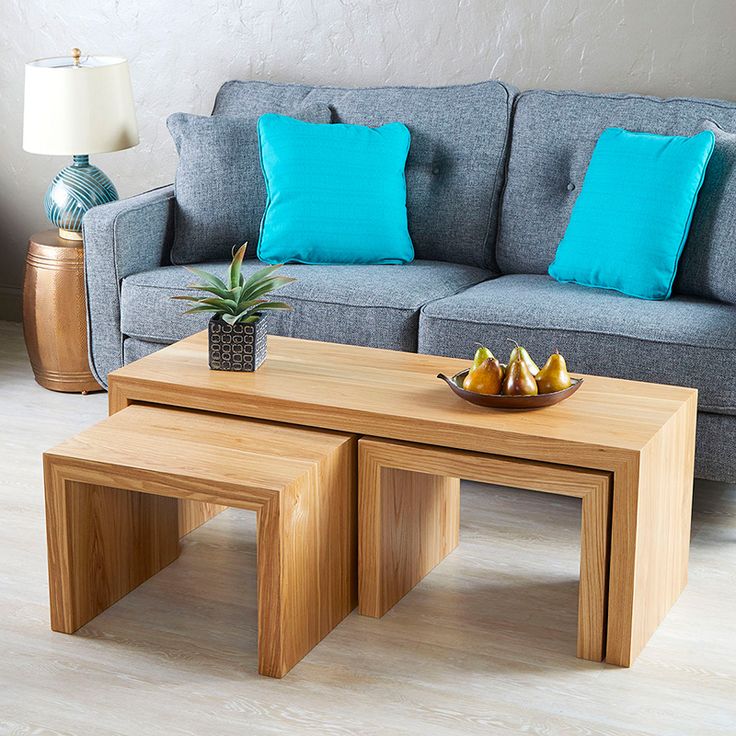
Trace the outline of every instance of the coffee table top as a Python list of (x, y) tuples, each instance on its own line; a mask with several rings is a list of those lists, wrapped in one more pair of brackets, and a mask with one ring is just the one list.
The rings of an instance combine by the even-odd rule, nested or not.
[(571, 398), (555, 406), (526, 411), (506, 411), (475, 406), (459, 399), (436, 375), (439, 371), (450, 375), (468, 366), (472, 361), (274, 336), (268, 336), (268, 359), (255, 374), (212, 371), (207, 366), (207, 336), (205, 330), (109, 374), (111, 412), (133, 402), (149, 402), (310, 426), (516, 457), (611, 470), (617, 461), (642, 450), (673, 416), (698, 402), (696, 389), (591, 376)]

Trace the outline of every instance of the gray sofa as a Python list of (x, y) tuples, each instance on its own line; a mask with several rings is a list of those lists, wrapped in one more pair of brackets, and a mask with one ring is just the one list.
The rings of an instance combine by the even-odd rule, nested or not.
[[(731, 248), (708, 240), (715, 223), (699, 228), (697, 248), (692, 233), (683, 255), (674, 296), (665, 302), (642, 301), (608, 291), (557, 283), (545, 274), (564, 231), (598, 134), (609, 125), (668, 134), (694, 134), (705, 119), (736, 132), (736, 104), (730, 102), (534, 90), (520, 93), (501, 82), (442, 88), (345, 89), (230, 81), (219, 90), (213, 114), (238, 115), (239, 111), (282, 109), (284, 100), (328, 103), (334, 121), (372, 125), (400, 119), (411, 129), (412, 143), (407, 166), (409, 224), (417, 259), (406, 266), (285, 266), (283, 272), (299, 279), (282, 291), (295, 311), (273, 316), (272, 330), (283, 335), (453, 356), (469, 356), (477, 339), (503, 352), (506, 337), (514, 337), (540, 358), (559, 348), (575, 371), (693, 386), (700, 390), (696, 469), (697, 477), (736, 482), (736, 459), (732, 450), (736, 428), (736, 307), (710, 299), (714, 284), (731, 284), (736, 276), (736, 257)], [(103, 386), (109, 371), (206, 327), (206, 316), (181, 316), (182, 306), (169, 298), (191, 281), (190, 273), (168, 261), (177, 212), (174, 188), (169, 186), (91, 210), (84, 221), (91, 369)], [(736, 239), (736, 213), (721, 212), (720, 230), (727, 226)], [(210, 269), (224, 273), (225, 262), (205, 264)], [(248, 260), (246, 270), (259, 268), (257, 260)]]

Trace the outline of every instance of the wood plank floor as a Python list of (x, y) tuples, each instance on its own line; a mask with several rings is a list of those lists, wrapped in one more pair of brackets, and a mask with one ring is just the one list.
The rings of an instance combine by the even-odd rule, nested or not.
[(138, 735), (319, 734), (323, 736), (405, 734), (604, 734), (608, 736), (736, 734), (736, 486), (697, 483), (689, 586), (632, 669), (625, 670), (575, 659), (579, 501), (464, 482), (460, 547), (380, 621), (352, 614), (281, 681), (256, 676), (255, 529), (253, 514), (227, 511), (186, 538), (180, 559), (71, 637), (49, 631), (40, 452), (106, 415), (106, 395), (79, 396), (50, 393), (34, 384), (17, 324), (0, 324), (0, 734)]

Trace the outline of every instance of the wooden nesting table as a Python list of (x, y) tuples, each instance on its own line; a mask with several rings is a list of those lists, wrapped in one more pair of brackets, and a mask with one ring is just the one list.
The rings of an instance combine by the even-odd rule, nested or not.
[[(439, 371), (450, 374), (466, 367), (468, 361), (270, 336), (266, 363), (254, 374), (235, 374), (207, 369), (207, 334), (202, 332), (111, 373), (109, 380), (109, 405), (111, 414), (137, 403), (147, 403), (339, 431), (360, 436), (359, 545), (360, 611), (369, 615), (380, 616), (457, 545), (459, 477), (582, 497), (583, 513), (578, 655), (630, 667), (687, 582), (697, 396), (695, 389), (588, 376), (583, 387), (565, 403), (535, 411), (515, 412), (484, 409), (462, 402), (435, 378)], [(217, 512), (221, 507), (180, 500), (179, 523), (181, 535)]]
[(282, 677), (356, 606), (355, 437), (348, 434), (313, 430), (165, 407), (131, 406), (44, 453), (44, 466), (52, 630), (71, 634), (175, 559), (179, 553), (179, 503), (206, 503), (255, 511), (257, 522), (258, 604), (258, 671), (265, 676)]

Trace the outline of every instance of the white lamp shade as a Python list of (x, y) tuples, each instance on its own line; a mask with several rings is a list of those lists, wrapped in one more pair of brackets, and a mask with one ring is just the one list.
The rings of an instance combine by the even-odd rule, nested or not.
[(139, 141), (128, 64), (123, 57), (90, 56), (81, 58), (79, 65), (75, 65), (71, 57), (41, 59), (25, 64), (25, 90), (23, 147), (27, 152), (52, 155), (69, 155), (98, 153), (122, 150), (136, 145)]

